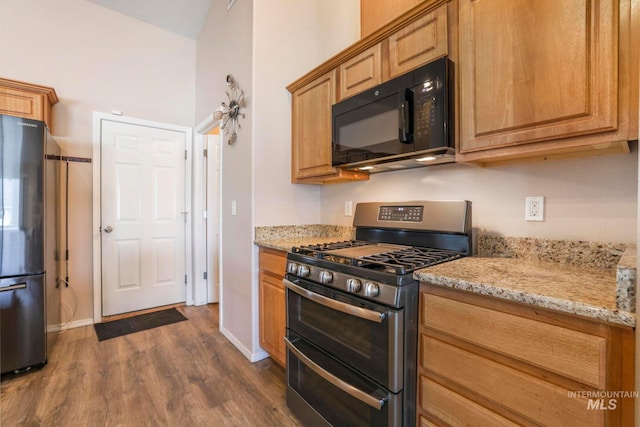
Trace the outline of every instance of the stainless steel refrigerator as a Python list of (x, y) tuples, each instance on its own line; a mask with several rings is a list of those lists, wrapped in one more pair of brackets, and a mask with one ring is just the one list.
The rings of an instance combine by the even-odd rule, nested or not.
[(0, 115), (0, 175), (2, 179), (0, 190), (0, 352), (0, 373), (19, 372), (46, 363), (48, 352), (55, 342), (56, 326), (60, 325), (60, 302), (58, 236), (60, 207), (58, 193), (59, 185), (60, 155), (58, 145), (48, 132), (44, 122), (4, 115)]

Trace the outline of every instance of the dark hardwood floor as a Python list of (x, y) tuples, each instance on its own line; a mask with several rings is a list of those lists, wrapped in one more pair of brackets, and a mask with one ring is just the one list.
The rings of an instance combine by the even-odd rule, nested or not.
[(92, 325), (62, 332), (46, 366), (34, 372), (4, 379), (0, 385), (0, 426), (258, 426), (301, 426), (285, 405), (285, 370), (269, 359), (252, 364), (218, 332), (218, 309), (217, 305), (178, 308), (189, 320), (109, 340), (98, 342)]

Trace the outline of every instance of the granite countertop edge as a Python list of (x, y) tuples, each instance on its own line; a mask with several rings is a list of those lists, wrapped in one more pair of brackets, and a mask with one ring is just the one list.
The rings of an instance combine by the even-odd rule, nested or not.
[[(609, 323), (632, 327), (636, 326), (636, 315), (632, 312), (609, 308), (570, 299), (539, 294), (531, 291), (523, 291), (516, 288), (509, 288), (479, 281), (470, 281), (446, 275), (429, 273), (429, 267), (415, 272), (413, 277), (417, 280), (453, 289), (472, 292), (478, 294), (552, 310), (585, 317)], [(495, 262), (496, 258), (486, 258)], [(610, 292), (615, 293), (615, 285)]]
[[(577, 315), (609, 323), (632, 327), (636, 326), (636, 314), (631, 311), (622, 310), (582, 301), (537, 293), (533, 290), (525, 291), (498, 285), (481, 280), (474, 281), (466, 280), (461, 277), (456, 277), (455, 273), (437, 274), (429, 271), (431, 267), (415, 271), (413, 276), (416, 280), (428, 282), (453, 289), (472, 292), (478, 294), (553, 310), (560, 312)], [(346, 227), (324, 226), (324, 225), (304, 226), (261, 227), (256, 234), (254, 244), (261, 247), (288, 252), (294, 247), (339, 241), (349, 239), (352, 231)], [(625, 279), (631, 274), (634, 283), (633, 294), (624, 294), (627, 298), (632, 297), (635, 301), (635, 266), (636, 262), (634, 246), (622, 256), (617, 266), (619, 283), (621, 272)], [(493, 262), (500, 262), (501, 259), (507, 260), (510, 258), (490, 257), (470, 257), (482, 264), (483, 259)], [(466, 258), (445, 264), (455, 269), (455, 263)], [(613, 283), (611, 291), (614, 296), (617, 288)], [(540, 269), (549, 267), (541, 264)]]

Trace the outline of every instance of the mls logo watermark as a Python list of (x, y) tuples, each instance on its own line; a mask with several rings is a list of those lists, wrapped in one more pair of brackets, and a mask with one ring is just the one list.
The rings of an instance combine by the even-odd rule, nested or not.
[(640, 392), (636, 391), (568, 391), (568, 397), (571, 398), (587, 399), (586, 408), (588, 410), (597, 410), (604, 411), (609, 410), (611, 411), (616, 409), (619, 403), (619, 399), (626, 398), (632, 398), (634, 399), (640, 397)]
[(608, 399), (600, 398), (598, 399), (589, 399), (587, 402), (587, 410), (615, 410), (617, 406), (617, 399)]

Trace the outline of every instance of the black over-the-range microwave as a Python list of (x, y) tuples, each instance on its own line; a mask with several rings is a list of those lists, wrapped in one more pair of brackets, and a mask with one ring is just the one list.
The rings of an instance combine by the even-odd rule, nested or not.
[(332, 108), (332, 165), (347, 169), (366, 170), (372, 173), (423, 166), (428, 164), (449, 163), (454, 161), (454, 143), (452, 122), (453, 112), (452, 84), (453, 80), (453, 64), (446, 56), (419, 68), (335, 104)]

